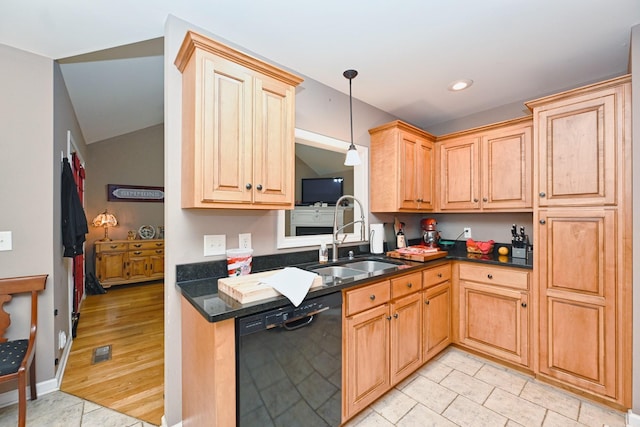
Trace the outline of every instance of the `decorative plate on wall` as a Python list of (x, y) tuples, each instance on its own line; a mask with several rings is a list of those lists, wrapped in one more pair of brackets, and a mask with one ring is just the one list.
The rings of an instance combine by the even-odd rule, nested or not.
[(139, 228), (138, 232), (142, 240), (143, 239), (152, 239), (155, 235), (155, 230), (153, 226), (149, 225), (144, 225)]

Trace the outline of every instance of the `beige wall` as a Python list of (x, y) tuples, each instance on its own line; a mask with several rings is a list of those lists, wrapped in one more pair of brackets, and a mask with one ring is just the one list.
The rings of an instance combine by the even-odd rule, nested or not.
[[(118, 225), (109, 229), (109, 238), (114, 239), (126, 239), (128, 230), (138, 230), (141, 225), (152, 225), (155, 229), (164, 224), (164, 203), (149, 202), (107, 201), (106, 184), (120, 184), (164, 187), (164, 126), (161, 124), (91, 144), (87, 148), (87, 171), (85, 185), (86, 205), (85, 209), (89, 221), (106, 209), (115, 215), (118, 221)], [(104, 229), (89, 226), (90, 230), (87, 239), (87, 270), (94, 272), (93, 243), (104, 237)]]
[[(53, 323), (53, 299), (55, 278), (52, 253), (60, 252), (61, 248), (54, 242), (54, 227), (60, 227), (55, 222), (54, 212), (57, 208), (53, 185), (54, 175), (60, 171), (60, 153), (53, 155), (53, 60), (5, 46), (0, 44), (0, 128), (2, 132), (0, 139), (0, 157), (3, 161), (0, 170), (0, 231), (11, 231), (13, 238), (13, 250), (0, 252), (0, 276), (10, 277), (40, 274), (48, 274), (47, 288), (42, 292), (39, 299), (38, 316), (37, 360), (38, 382), (54, 378)], [(8, 307), (12, 312), (12, 323), (9, 334), (13, 338), (28, 334), (28, 319), (29, 307), (27, 298), (16, 298)]]

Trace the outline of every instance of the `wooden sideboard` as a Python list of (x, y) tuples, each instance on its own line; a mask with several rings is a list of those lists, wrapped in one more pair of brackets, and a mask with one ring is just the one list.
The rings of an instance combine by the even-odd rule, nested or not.
[(164, 239), (150, 239), (148, 240), (124, 240), (100, 241), (95, 242), (95, 268), (96, 276), (103, 287), (163, 279), (164, 275)]

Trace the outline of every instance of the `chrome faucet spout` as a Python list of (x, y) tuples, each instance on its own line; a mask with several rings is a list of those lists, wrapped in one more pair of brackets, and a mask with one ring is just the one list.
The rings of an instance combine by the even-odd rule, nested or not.
[[(360, 241), (364, 241), (365, 231), (365, 225), (364, 211), (361, 203), (358, 199), (351, 195), (344, 195), (337, 200), (334, 212), (333, 234), (332, 239), (332, 261), (338, 261), (338, 246), (345, 242), (346, 235), (340, 240), (338, 236), (338, 233), (347, 227), (359, 223), (361, 224), (360, 231)], [(339, 207), (343, 200), (351, 199), (359, 205), (361, 216), (359, 220), (355, 220), (349, 223), (342, 225), (339, 228), (337, 221)]]

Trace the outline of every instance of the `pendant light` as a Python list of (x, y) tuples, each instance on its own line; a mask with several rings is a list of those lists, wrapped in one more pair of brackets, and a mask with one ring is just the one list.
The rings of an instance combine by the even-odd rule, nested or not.
[(351, 85), (352, 79), (356, 77), (358, 73), (356, 70), (347, 70), (343, 72), (343, 76), (349, 80), (349, 90), (350, 112), (351, 143), (346, 154), (344, 165), (348, 166), (352, 166), (359, 165), (361, 162), (356, 148), (353, 142), (353, 121), (352, 102), (352, 98)]

